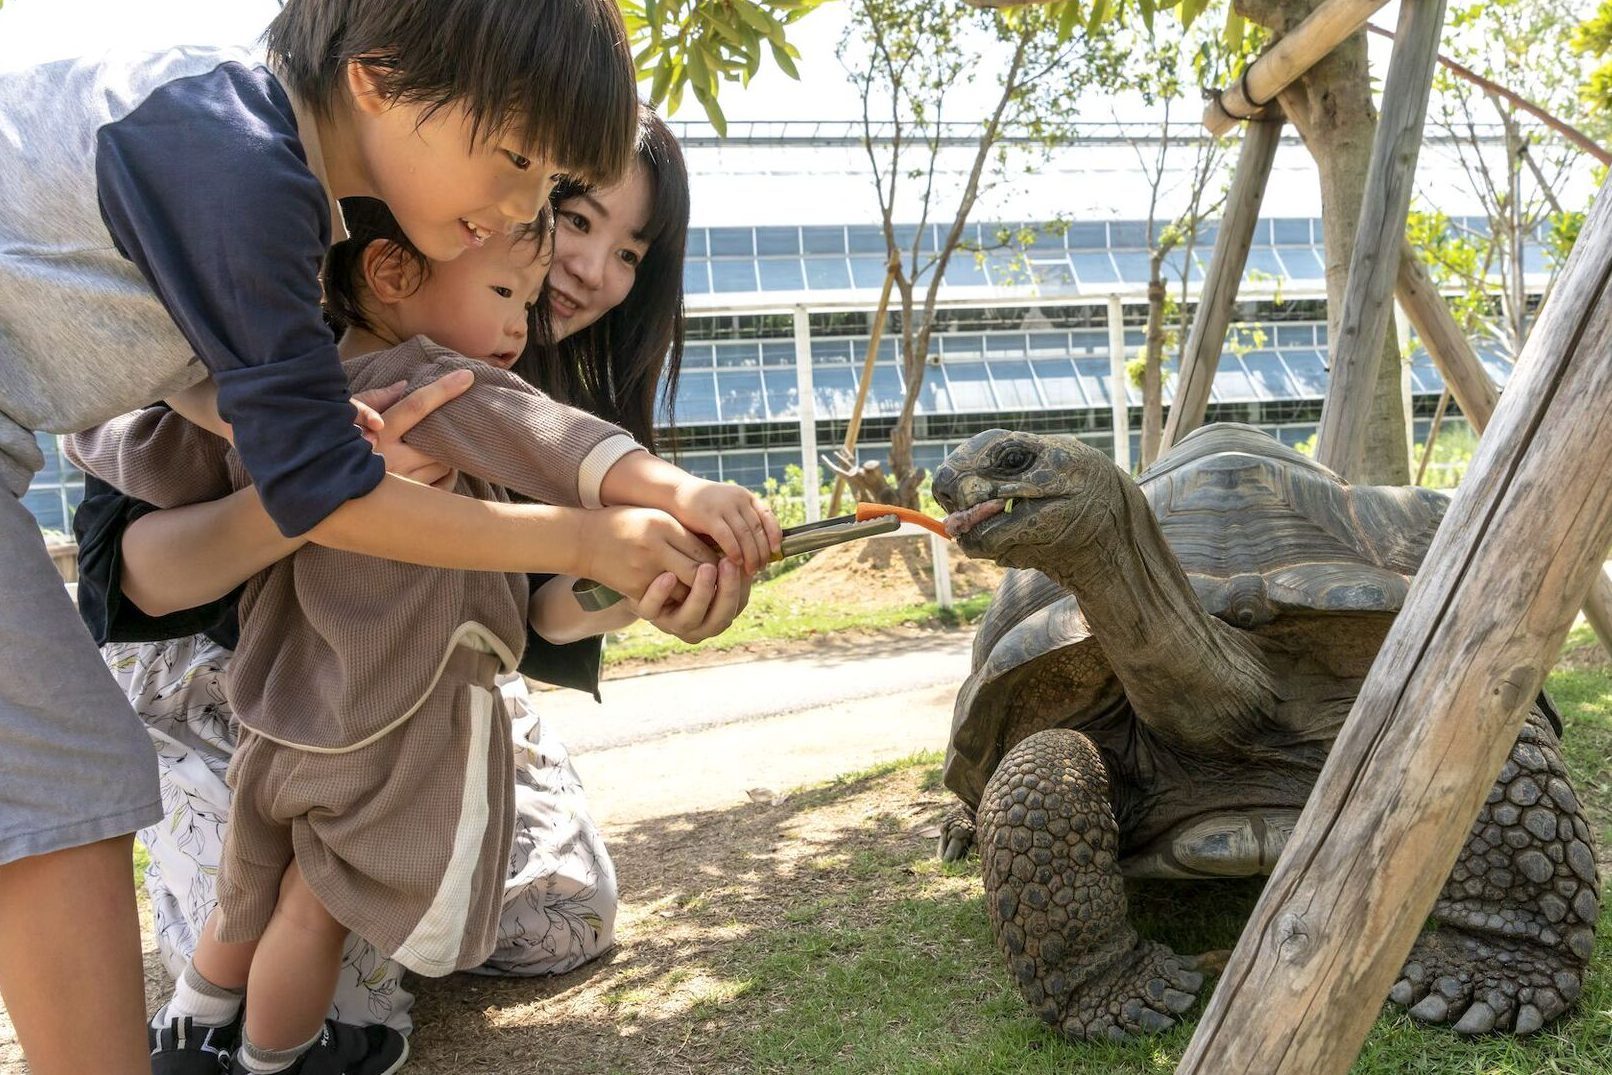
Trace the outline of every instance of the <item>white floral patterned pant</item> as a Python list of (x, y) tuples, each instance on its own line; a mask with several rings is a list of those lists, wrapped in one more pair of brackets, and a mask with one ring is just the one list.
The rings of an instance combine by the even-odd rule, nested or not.
[[(216, 902), (215, 883), (231, 795), (224, 778), (237, 741), (235, 727), (222, 682), (231, 652), (200, 635), (161, 643), (124, 643), (105, 646), (102, 655), (148, 729), (158, 751), (164, 820), (137, 834), (151, 856), (145, 880), (152, 904), (159, 954), (176, 978), (191, 956), (202, 927)], [(587, 810), (581, 784), (560, 741), (544, 732), (519, 675), (500, 680), (514, 729), (516, 820), (497, 948), (478, 973), (502, 975), (540, 975), (566, 972), (606, 951), (612, 943), (617, 899), (615, 871), (599, 832)], [(332, 1012), (334, 1018), (355, 1024), (386, 1023), (408, 1034), (413, 997), (401, 984), (402, 969), (356, 936), (349, 937)]]

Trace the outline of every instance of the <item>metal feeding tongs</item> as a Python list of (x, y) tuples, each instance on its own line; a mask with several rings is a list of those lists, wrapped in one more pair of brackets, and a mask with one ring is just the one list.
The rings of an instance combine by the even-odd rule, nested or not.
[[(856, 513), (790, 527), (783, 531), (780, 551), (771, 557), (772, 562), (863, 538), (894, 532), (902, 524), (897, 509), (878, 504), (860, 504)], [(621, 595), (600, 583), (586, 579), (579, 579), (573, 584), (572, 591), (582, 608), (590, 612), (600, 611), (613, 605), (621, 599)]]

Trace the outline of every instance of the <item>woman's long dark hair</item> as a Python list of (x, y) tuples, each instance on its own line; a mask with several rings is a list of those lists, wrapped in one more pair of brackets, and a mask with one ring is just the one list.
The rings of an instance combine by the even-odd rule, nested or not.
[[(651, 214), (642, 235), (648, 247), (627, 297), (588, 327), (559, 342), (547, 344), (546, 302), (538, 304), (539, 317), (529, 333), (530, 346), (513, 368), (523, 378), (558, 399), (623, 426), (648, 449), (656, 451), (655, 423), (657, 387), (664, 382), (663, 398), (667, 422), (671, 424), (684, 343), (683, 278), (690, 203), (687, 169), (679, 145), (664, 121), (647, 106), (641, 107), (637, 161), (646, 171), (651, 192)], [(555, 207), (589, 189), (583, 185), (561, 181), (550, 200)]]

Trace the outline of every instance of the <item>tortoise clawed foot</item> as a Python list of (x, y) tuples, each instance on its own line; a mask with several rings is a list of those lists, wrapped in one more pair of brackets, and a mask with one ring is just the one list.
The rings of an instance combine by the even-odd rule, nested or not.
[(1555, 950), (1526, 942), (1469, 933), (1457, 928), (1443, 927), (1418, 939), (1400, 979), (1390, 991), (1389, 1000), (1419, 1022), (1450, 1026), (1457, 1034), (1474, 1035), (1493, 1033), (1531, 1034), (1562, 1015), (1581, 993), (1584, 970)]
[(976, 838), (976, 825), (974, 811), (959, 803), (942, 820), (937, 849), (938, 857), (945, 862), (957, 862), (963, 860), (974, 849)]
[(1040, 1014), (1073, 1040), (1106, 1039), (1120, 1041), (1137, 1036), (1160, 1033), (1174, 1026), (1177, 1018), (1194, 1007), (1204, 980), (1201, 973), (1184, 968), (1180, 958), (1165, 945), (1143, 941), (1119, 958), (1111, 967), (1080, 984), (1067, 998), (1060, 1012), (1053, 998), (1060, 983), (1050, 981)]

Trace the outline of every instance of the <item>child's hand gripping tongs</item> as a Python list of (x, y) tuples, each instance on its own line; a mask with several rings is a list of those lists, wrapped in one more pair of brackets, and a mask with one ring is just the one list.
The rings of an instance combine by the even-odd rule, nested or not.
[[(888, 513), (875, 515), (878, 505), (861, 505), (857, 514), (845, 515), (788, 528), (783, 531), (780, 551), (771, 557), (772, 562), (867, 537), (893, 532), (899, 528), (900, 521), (894, 509), (884, 509)], [(602, 611), (618, 602), (622, 595), (593, 580), (579, 579), (572, 586), (573, 593), (583, 609), (590, 612)]]

